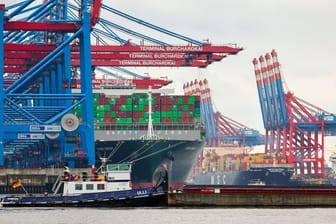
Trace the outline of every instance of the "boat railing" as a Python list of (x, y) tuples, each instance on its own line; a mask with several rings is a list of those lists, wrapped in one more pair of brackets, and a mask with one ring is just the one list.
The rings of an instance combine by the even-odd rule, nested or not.
[(53, 190), (54, 194), (57, 194), (57, 191), (58, 193), (60, 186), (61, 188), (63, 177), (64, 179), (63, 175), (59, 175), (56, 180), (52, 188), (52, 192)]

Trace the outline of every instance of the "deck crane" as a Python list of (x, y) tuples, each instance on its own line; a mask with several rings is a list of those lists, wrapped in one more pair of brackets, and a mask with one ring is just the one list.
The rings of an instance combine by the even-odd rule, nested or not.
[[(174, 33), (148, 23), (141, 23), (145, 26), (151, 27), (161, 33), (184, 41), (184, 45), (173, 45), (161, 42), (150, 37), (115, 25), (101, 17), (108, 13), (116, 14), (117, 11), (103, 4), (101, 0), (62, 1), (54, 0), (37, 2), (30, 0), (24, 0), (18, 3), (6, 6), (1, 5), (3, 41), (0, 45), (3, 49), (2, 61), (4, 89), (0, 97), (3, 106), (0, 118), (2, 125), (4, 147), (0, 145), (0, 166), (4, 164), (3, 152), (12, 152), (15, 148), (25, 155), (39, 151), (42, 153), (35, 160), (11, 160), (11, 166), (24, 167), (35, 162), (41, 166), (55, 161), (59, 164), (70, 161), (70, 166), (85, 166), (94, 164), (95, 159), (93, 135), (92, 92), (92, 68), (117, 66), (128, 67), (140, 66), (199, 67), (205, 67), (216, 61), (220, 61), (227, 56), (239, 53), (243, 49), (233, 45), (225, 45), (219, 46), (196, 41)], [(74, 94), (71, 82), (73, 75), (79, 71), (81, 82), (79, 93)], [(74, 117), (69, 115), (77, 105), (82, 105), (84, 113), (80, 122)], [(101, 45), (91, 43), (91, 37), (98, 34)], [(130, 36), (140, 38), (139, 46), (130, 41)], [(125, 39), (116, 34), (118, 30), (129, 36)], [(88, 160), (76, 160), (74, 154)], [(135, 18), (124, 14), (131, 22)], [(14, 165), (19, 161), (19, 166)]]
[(206, 131), (207, 147), (218, 147), (226, 145), (245, 146), (249, 146), (260, 145), (264, 143), (264, 136), (262, 135), (256, 130), (249, 128), (246, 126), (223, 115), (221, 112), (217, 111), (215, 112), (213, 109), (212, 101), (207, 79), (205, 79), (200, 81), (196, 80), (192, 81), (183, 85), (185, 95), (201, 95), (201, 115), (202, 123), (205, 127)]
[(297, 97), (291, 91), (285, 92), (282, 83), (282, 76), (276, 51), (272, 49), (272, 52), (260, 57), (253, 59), (254, 70), (262, 114), (263, 122), (266, 131), (265, 148), (265, 153), (271, 154), (276, 153), (283, 156), (289, 163), (295, 165), (295, 175), (299, 178), (323, 178), (325, 174), (324, 171), (324, 138), (326, 130), (330, 134), (335, 133), (336, 127), (336, 119), (335, 115), (327, 112)]

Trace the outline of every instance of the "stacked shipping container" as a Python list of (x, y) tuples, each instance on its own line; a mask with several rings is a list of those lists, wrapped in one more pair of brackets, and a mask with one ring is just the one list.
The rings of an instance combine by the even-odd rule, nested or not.
[[(117, 96), (106, 95), (102, 93), (94, 93), (94, 118), (95, 126), (97, 130), (114, 128), (123, 130), (128, 129), (145, 129), (148, 123), (149, 118), (148, 105), (148, 94), (119, 95)], [(168, 95), (152, 94), (152, 122), (154, 127), (161, 130), (170, 129), (173, 127), (181, 130), (192, 130), (199, 127), (200, 117), (200, 97), (194, 95), (190, 96)], [(80, 118), (82, 114), (81, 106), (77, 106), (74, 110), (75, 115)]]
[(275, 154), (273, 155), (263, 153), (249, 154), (233, 154), (217, 155), (215, 148), (206, 152), (205, 153), (203, 164), (203, 168), (202, 172), (210, 172), (219, 171), (223, 172), (232, 171), (248, 170), (252, 164), (266, 165), (277, 164), (287, 164), (287, 161), (280, 155)]

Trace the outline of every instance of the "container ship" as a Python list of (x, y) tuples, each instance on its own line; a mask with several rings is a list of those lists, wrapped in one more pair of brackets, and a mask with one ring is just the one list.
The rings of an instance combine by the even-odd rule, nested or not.
[[(166, 95), (142, 93), (137, 93), (130, 95), (106, 95), (106, 93), (94, 93), (94, 102), (96, 102), (95, 121), (96, 156), (99, 166), (99, 158), (106, 158), (109, 163), (132, 162), (134, 169), (132, 173), (132, 184), (141, 187), (145, 187), (152, 186), (162, 178), (163, 170), (167, 170), (171, 189), (181, 189), (190, 173), (192, 167), (204, 145), (203, 137), (200, 125), (200, 98), (197, 96), (188, 96)], [(75, 114), (80, 118), (80, 108), (76, 108)]]
[(205, 149), (203, 165), (201, 169), (193, 178), (191, 182), (195, 184), (204, 184), (227, 185), (269, 185), (286, 186), (295, 185), (298, 183), (293, 180), (294, 168), (294, 164), (288, 164), (285, 159), (278, 155), (271, 155), (260, 153), (253, 154), (244, 152), (244, 148), (238, 148), (239, 153), (227, 153), (221, 154), (221, 152), (229, 151), (225, 148), (217, 149), (209, 148)]
[[(185, 183), (198, 156), (203, 148), (205, 135), (204, 131), (200, 126), (200, 96), (166, 95), (159, 93), (136, 93), (124, 95), (116, 95), (114, 90), (103, 90), (93, 92), (95, 137), (96, 167), (100, 166), (101, 162), (112, 163), (121, 163), (125, 162), (132, 163), (133, 167), (131, 180), (134, 188), (141, 187), (147, 187), (156, 185), (164, 175), (168, 174), (170, 189), (181, 189)], [(20, 175), (15, 171), (7, 171), (7, 175), (0, 175), (0, 194), (13, 193), (23, 191), (20, 189), (11, 189), (10, 184), (20, 178), (28, 192), (40, 193), (51, 189), (54, 182), (63, 167), (59, 165), (60, 169), (39, 169), (22, 171)], [(74, 168), (80, 168), (74, 172), (87, 171), (87, 163), (84, 159), (75, 161)], [(74, 113), (81, 121), (82, 110), (80, 106), (74, 108)], [(77, 157), (84, 156), (79, 151)]]

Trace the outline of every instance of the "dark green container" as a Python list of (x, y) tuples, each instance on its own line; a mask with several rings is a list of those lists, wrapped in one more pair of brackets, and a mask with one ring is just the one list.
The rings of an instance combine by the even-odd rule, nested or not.
[(117, 104), (116, 103), (116, 99), (114, 98), (110, 98), (109, 103), (113, 105)]

